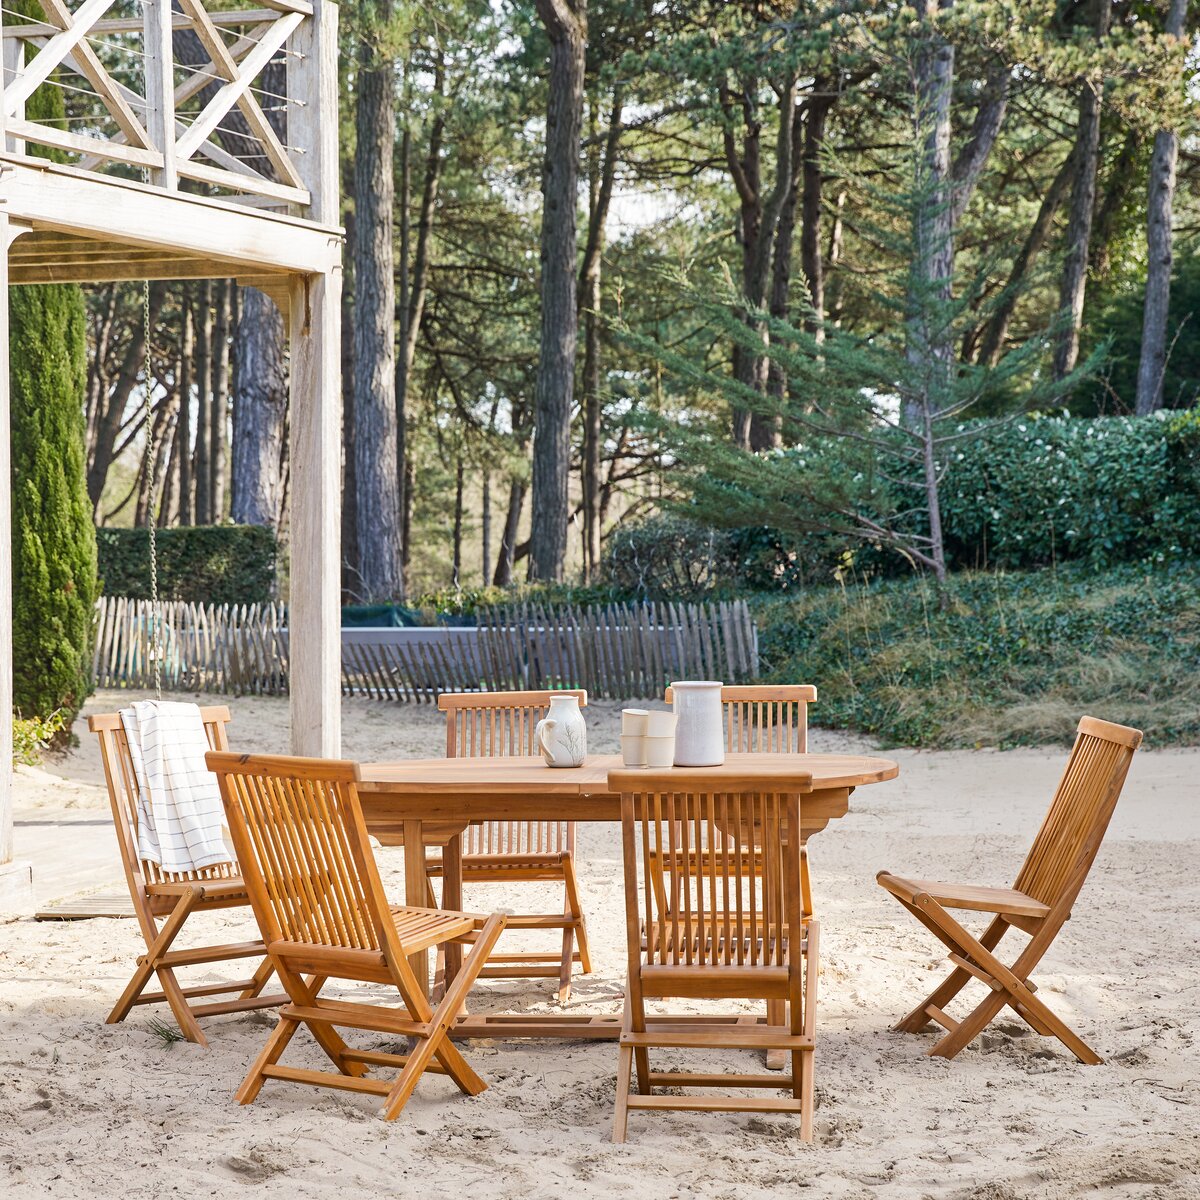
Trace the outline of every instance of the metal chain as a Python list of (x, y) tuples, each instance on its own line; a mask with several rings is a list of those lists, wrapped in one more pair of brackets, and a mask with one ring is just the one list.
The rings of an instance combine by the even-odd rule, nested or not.
[(149, 480), (147, 518), (149, 543), (151, 619), (151, 655), (153, 663), (155, 695), (157, 700), (162, 700), (162, 622), (159, 610), (159, 593), (156, 527), (156, 504), (157, 500), (156, 441), (153, 417), (150, 294), (149, 280), (144, 280), (142, 302), (144, 345), (144, 370), (145, 420), (147, 432), (146, 461)]

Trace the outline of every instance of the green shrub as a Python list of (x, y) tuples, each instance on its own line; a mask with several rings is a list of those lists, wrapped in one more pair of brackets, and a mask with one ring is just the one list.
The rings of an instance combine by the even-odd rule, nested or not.
[(965, 444), (949, 464), (942, 490), (942, 513), (949, 554), (958, 566), (1035, 566), (1078, 557), (1097, 569), (1125, 561), (1163, 561), (1200, 554), (1200, 523), (1194, 518), (1200, 498), (1200, 409), (1137, 418), (1115, 417), (1094, 418), (1040, 417), (998, 426)]
[(14, 708), (30, 717), (45, 718), (62, 708), (72, 717), (90, 692), (90, 652), (96, 580), (96, 549), (90, 501), (86, 490), (83, 407), (86, 367), (86, 322), (82, 291), (74, 285), (37, 285), (10, 290), (13, 609)]
[(29, 718), (15, 717), (13, 724), (13, 764), (36, 766), (42, 761), (42, 753), (61, 738), (70, 728), (69, 714), (63, 709), (57, 709), (44, 718), (34, 717)]
[[(273, 531), (259, 526), (219, 525), (157, 530), (159, 593), (162, 598), (213, 604), (242, 604), (266, 602), (275, 596), (277, 543)], [(97, 530), (99, 569), (105, 595), (149, 598), (150, 590), (149, 532), (145, 529), (103, 528)]]
[(757, 609), (763, 675), (769, 681), (812, 683), (820, 689), (812, 717), (817, 724), (872, 733), (888, 744), (935, 747), (1065, 742), (1084, 712), (1144, 729), (1151, 744), (1200, 744), (1200, 564), (1188, 563), (1151, 571), (1128, 564), (1098, 574), (1084, 566), (1013, 573), (960, 572), (949, 577), (947, 604), (940, 608), (931, 579), (912, 577), (811, 589), (797, 599), (761, 601)]

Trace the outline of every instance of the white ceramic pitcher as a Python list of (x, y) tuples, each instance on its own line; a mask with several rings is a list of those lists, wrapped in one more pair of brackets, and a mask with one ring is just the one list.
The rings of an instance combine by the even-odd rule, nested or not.
[(716, 766), (724, 763), (724, 738), (721, 697), (722, 682), (716, 681), (684, 681), (671, 683), (674, 710), (677, 715), (674, 763), (679, 766)]
[(586, 724), (579, 706), (579, 698), (571, 694), (551, 696), (548, 715), (535, 725), (535, 743), (549, 766), (561, 768), (577, 767), (583, 764), (586, 754)]

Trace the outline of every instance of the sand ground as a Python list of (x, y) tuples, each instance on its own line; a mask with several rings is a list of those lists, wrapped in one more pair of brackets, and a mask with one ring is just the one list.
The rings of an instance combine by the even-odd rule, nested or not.
[[(1120, 807), (1076, 911), (1037, 974), (1042, 996), (1109, 1061), (1083, 1068), (1058, 1044), (1034, 1035), (1009, 1014), (951, 1063), (923, 1057), (935, 1035), (896, 1035), (889, 1028), (944, 969), (934, 943), (873, 881), (878, 868), (1001, 884), (1010, 882), (1054, 788), (1064, 751), (888, 753), (902, 764), (899, 780), (857, 791), (848, 816), (811, 843), (815, 892), (823, 929), (818, 1029), (816, 1141), (805, 1147), (791, 1118), (633, 1115), (628, 1145), (610, 1144), (616, 1050), (611, 1044), (475, 1043), (467, 1055), (492, 1086), (470, 1101), (439, 1077), (426, 1077), (397, 1123), (379, 1121), (373, 1099), (269, 1082), (255, 1106), (236, 1107), (231, 1095), (272, 1024), (263, 1013), (210, 1019), (211, 1049), (164, 1042), (149, 1025), (156, 1010), (139, 1009), (121, 1026), (102, 1023), (142, 945), (131, 920), (35, 923), (27, 913), (0, 919), (0, 1195), (124, 1198), (251, 1196), (694, 1197), (972, 1198), (979, 1200), (1100, 1196), (1123, 1200), (1200, 1196), (1200, 751), (1144, 751), (1136, 759)], [(18, 778), (17, 854), (34, 860), (39, 901), (115, 882), (119, 876), (96, 749), (83, 729), (80, 750)], [(617, 830), (585, 825), (581, 834), (582, 880), (597, 961), (595, 975), (578, 978), (570, 1007), (580, 1012), (616, 1012), (625, 965)], [(346, 702), (345, 753), (371, 759), (438, 753), (442, 747), (439, 714), (425, 707)], [(286, 748), (286, 704), (275, 700), (234, 700), (233, 746), (277, 751)], [(549, 986), (492, 981), (472, 997), (475, 1008), (551, 1008)], [(613, 750), (617, 705), (589, 708), (591, 747)], [(529, 907), (529, 897), (479, 888), (467, 898), (472, 907)], [(235, 940), (251, 933), (244, 915), (208, 917), (214, 940)], [(381, 863), (388, 890), (401, 895), (400, 851), (382, 851)], [(867, 748), (866, 742), (815, 731), (813, 750)], [(322, 1065), (303, 1033), (289, 1052), (296, 1065)], [(662, 1060), (700, 1068), (702, 1059), (664, 1052)], [(101, 694), (89, 710), (111, 709), (118, 698)]]

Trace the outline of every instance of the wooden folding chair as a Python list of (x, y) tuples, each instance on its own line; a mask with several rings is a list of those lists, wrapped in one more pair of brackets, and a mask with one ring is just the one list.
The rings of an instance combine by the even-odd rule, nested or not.
[[(210, 752), (206, 761), (217, 775), (229, 823), (255, 913), (271, 960), (291, 1000), (280, 1009), (280, 1020), (236, 1094), (240, 1104), (252, 1103), (268, 1078), (385, 1096), (382, 1115), (390, 1121), (400, 1113), (424, 1070), (448, 1075), (469, 1096), (487, 1088), (448, 1038), (453, 1019), (504, 926), (504, 917), (388, 905), (369, 843), (356, 788), (357, 765), (341, 761)], [(447, 944), (475, 942), (435, 1012), (405, 956)], [(395, 986), (402, 1008), (323, 998), (319, 994), (329, 978)], [(279, 1059), (302, 1024), (338, 1070), (331, 1072), (279, 1065)], [(413, 1040), (407, 1054), (351, 1049), (336, 1029), (362, 1029)], [(394, 1081), (365, 1078), (369, 1066), (399, 1068)]]
[[(721, 702), (724, 710), (725, 748), (728, 753), (749, 753), (753, 752), (806, 754), (808, 750), (808, 705), (817, 701), (817, 687), (809, 685), (728, 685), (721, 688)], [(805, 916), (812, 916), (813, 910), (807, 843), (803, 841), (800, 847), (802, 894)], [(667, 686), (664, 698), (667, 703), (673, 703), (673, 689)]]
[[(463, 834), (462, 874), (464, 883), (501, 882), (546, 882), (563, 884), (564, 900), (562, 912), (508, 915), (507, 929), (562, 930), (561, 953), (505, 953), (492, 955), (481, 974), (485, 978), (559, 978), (558, 998), (563, 1004), (569, 999), (573, 964), (579, 963), (584, 973), (592, 971), (585, 918), (581, 905), (575, 868), (576, 826), (572, 821), (515, 820), (474, 823)], [(439, 696), (439, 709), (447, 714), (446, 757), (495, 757), (538, 754), (533, 732), (537, 721), (545, 716), (552, 696), (563, 692), (529, 691), (521, 692), (445, 693)], [(443, 873), (443, 863), (437, 858), (429, 860), (427, 870), (433, 878)], [(578, 697), (581, 707), (586, 706), (588, 694), (580, 689), (566, 691)]]
[[(813, 1068), (819, 927), (803, 917), (800, 884), (800, 794), (811, 791), (811, 775), (801, 770), (772, 782), (779, 791), (763, 794), (749, 777), (715, 777), (712, 771), (675, 768), (670, 771), (623, 770), (610, 773), (610, 787), (621, 792), (624, 871), (628, 940), (628, 974), (619, 1056), (614, 1141), (625, 1141), (629, 1110), (798, 1112), (803, 1140), (812, 1138)], [(649, 1049), (656, 1048), (779, 1050), (789, 1055), (790, 1069), (784, 1074), (729, 1074), (650, 1070)], [(767, 1016), (648, 1017), (644, 1001), (671, 997), (772, 1001)], [(654, 1093), (655, 1088), (787, 1089), (788, 1097)]]
[[(894, 1027), (900, 1031), (919, 1032), (933, 1020), (948, 1031), (927, 1053), (951, 1059), (980, 1033), (1007, 1004), (1040, 1035), (1057, 1037), (1086, 1065), (1104, 1061), (1043, 1002), (1029, 977), (1069, 916), (1094, 860), (1120, 794), (1133, 755), (1143, 738), (1141, 731), (1085, 716), (1079, 721), (1077, 738), (1051, 806), (1012, 889), (903, 878), (881, 871), (876, 879), (922, 924), (948, 947), (954, 968), (945, 981)], [(961, 1022), (953, 1019), (943, 1010), (972, 978), (987, 986), (989, 993)], [(993, 953), (1005, 933), (1014, 926), (1031, 937), (1010, 967)], [(946, 910), (959, 909), (995, 914), (984, 932), (976, 939)]]
[[(118, 712), (89, 716), (89, 729), (98, 736), (120, 854), (134, 910), (147, 947), (129, 983), (107, 1018), (108, 1024), (122, 1021), (135, 1005), (167, 1002), (186, 1040), (203, 1045), (208, 1044), (196, 1018), (276, 1006), (287, 999), (283, 994), (261, 994), (273, 971), (262, 940), (173, 949), (186, 922), (195, 913), (250, 905), (250, 900), (236, 860), (185, 873), (164, 872), (158, 864), (138, 857), (137, 784), (126, 735)], [(175, 976), (176, 968), (260, 956), (262, 961), (248, 978), (184, 987)], [(225, 705), (200, 708), (210, 747), (226, 749), (226, 728), (231, 716)], [(236, 998), (191, 1004), (192, 999), (220, 996), (237, 993)], [(162, 989), (153, 993), (144, 990), (155, 975)]]

